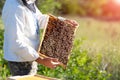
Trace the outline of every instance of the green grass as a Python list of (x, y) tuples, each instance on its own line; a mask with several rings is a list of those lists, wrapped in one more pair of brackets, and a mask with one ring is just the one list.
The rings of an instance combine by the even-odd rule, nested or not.
[(120, 67), (120, 46), (119, 48), (120, 44), (120, 21), (115, 21), (117, 22), (113, 21), (114, 22), (110, 21), (111, 22), (98, 20), (92, 18), (84, 17), (86, 18), (76, 17), (67, 16), (67, 18), (71, 19), (75, 19), (79, 24), (80, 26), (78, 28), (76, 32), (75, 39), (82, 39), (80, 38), (84, 39), (82, 46), (81, 44), (81, 49), (86, 50), (88, 51), (89, 57), (90, 55), (93, 59), (98, 54), (102, 54), (102, 64), (101, 68), (106, 70), (107, 71), (113, 75), (111, 77), (110, 80), (118, 80), (120, 79), (119, 74), (120, 76), (120, 69), (119, 71)]
[(112, 80), (119, 80), (120, 78), (120, 77), (118, 77), (120, 74), (120, 65), (119, 67), (120, 63), (120, 46), (119, 48), (120, 44), (120, 21), (116, 22), (110, 22), (97, 20), (90, 18), (75, 18), (80, 24), (80, 26), (77, 31), (76, 34), (76, 39), (78, 39), (82, 37), (83, 39), (84, 37), (84, 42), (82, 46), (81, 45), (81, 49), (87, 50), (89, 55), (89, 56), (93, 57), (97, 54), (102, 54), (102, 68), (106, 70), (112, 74), (111, 79)]

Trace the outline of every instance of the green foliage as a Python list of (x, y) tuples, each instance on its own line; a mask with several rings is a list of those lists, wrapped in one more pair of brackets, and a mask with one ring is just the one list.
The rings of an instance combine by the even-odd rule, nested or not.
[(104, 0), (99, 1), (97, 0), (73, 0), (75, 1), (69, 0), (63, 0), (65, 1), (61, 0), (57, 0), (61, 3), (61, 6), (62, 4), (60, 12), (63, 14), (77, 14), (83, 16), (92, 15), (96, 16), (100, 16), (102, 14), (102, 10), (101, 7), (108, 1)]
[(37, 3), (38, 7), (41, 11), (43, 13), (48, 13), (55, 14), (56, 13), (56, 9), (59, 8), (60, 8), (61, 4), (60, 6), (60, 2), (59, 4), (56, 0), (38, 0)]
[(76, 37), (78, 40), (80, 37), (84, 37), (85, 39), (83, 45), (81, 45), (81, 48), (88, 51), (89, 56), (93, 57), (98, 54), (101, 54), (102, 56), (102, 63), (101, 68), (106, 70), (107, 72), (111, 74), (111, 75), (110, 79), (107, 80), (120, 80), (120, 76), (119, 78), (120, 72), (120, 46), (119, 48), (120, 42), (120, 29), (119, 25), (120, 26), (119, 22), (114, 22), (100, 21), (95, 19), (89, 18), (79, 18), (78, 20), (81, 24), (80, 23), (80, 27), (78, 27), (76, 34), (77, 34)]
[(10, 74), (10, 71), (9, 70), (7, 61), (3, 59), (3, 53), (0, 49), (1, 53), (0, 51), (0, 80), (3, 79), (1, 80), (6, 80), (6, 76), (7, 78)]
[(0, 80), (3, 79), (1, 80), (5, 80), (8, 75), (9, 77), (10, 73), (10, 72), (8, 68), (7, 62), (8, 61), (4, 60), (3, 55), (3, 32), (5, 31), (1, 30), (0, 31)]
[(52, 77), (56, 77), (60, 78), (64, 80), (106, 80), (110, 77), (110, 73), (109, 75), (105, 70), (103, 70), (100, 68), (101, 64), (101, 57), (102, 59), (101, 55), (96, 56), (96, 58), (92, 58), (87, 55), (87, 51), (83, 50), (80, 49), (81, 43), (83, 43), (79, 40), (77, 40), (74, 42), (74, 46), (72, 52), (67, 68), (65, 70), (60, 67), (56, 68), (55, 70), (51, 70), (47, 68), (40, 65), (39, 64), (39, 68), (38, 73), (44, 75)]
[(79, 9), (78, 0), (73, 0), (75, 1), (69, 0), (63, 0), (65, 1), (61, 0), (58, 0), (61, 4), (62, 5), (59, 11), (60, 13), (65, 14), (73, 14), (77, 13), (78, 9)]
[(0, 13), (1, 15), (2, 8), (5, 1), (6, 0), (0, 0)]

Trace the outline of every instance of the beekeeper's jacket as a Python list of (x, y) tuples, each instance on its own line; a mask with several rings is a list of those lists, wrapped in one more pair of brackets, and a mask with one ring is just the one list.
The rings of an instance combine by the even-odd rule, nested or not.
[(21, 62), (32, 61), (36, 60), (39, 56), (37, 52), (38, 46), (40, 41), (39, 40), (39, 27), (42, 28), (46, 26), (49, 18), (47, 15), (43, 15), (36, 7), (36, 13), (34, 13), (31, 11), (25, 6), (23, 4), (21, 0), (6, 0), (5, 4), (3, 8), (2, 14), (2, 18), (4, 25), (5, 32), (4, 33), (4, 58), (9, 61)]

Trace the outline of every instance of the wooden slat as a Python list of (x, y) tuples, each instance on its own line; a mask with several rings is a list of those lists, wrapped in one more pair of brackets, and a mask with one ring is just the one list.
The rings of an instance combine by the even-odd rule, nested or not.
[(59, 79), (53, 78), (40, 75), (26, 75), (24, 76), (14, 76), (8, 77), (8, 79), (6, 80), (61, 80)]

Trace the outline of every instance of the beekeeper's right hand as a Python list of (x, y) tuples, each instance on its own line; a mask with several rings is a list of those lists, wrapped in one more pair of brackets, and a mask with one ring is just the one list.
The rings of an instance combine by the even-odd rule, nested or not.
[(41, 64), (49, 68), (53, 69), (60, 65), (60, 61), (59, 63), (58, 59), (49, 57), (47, 57), (42, 59), (40, 58), (39, 58), (35, 61), (38, 62), (40, 64)]

